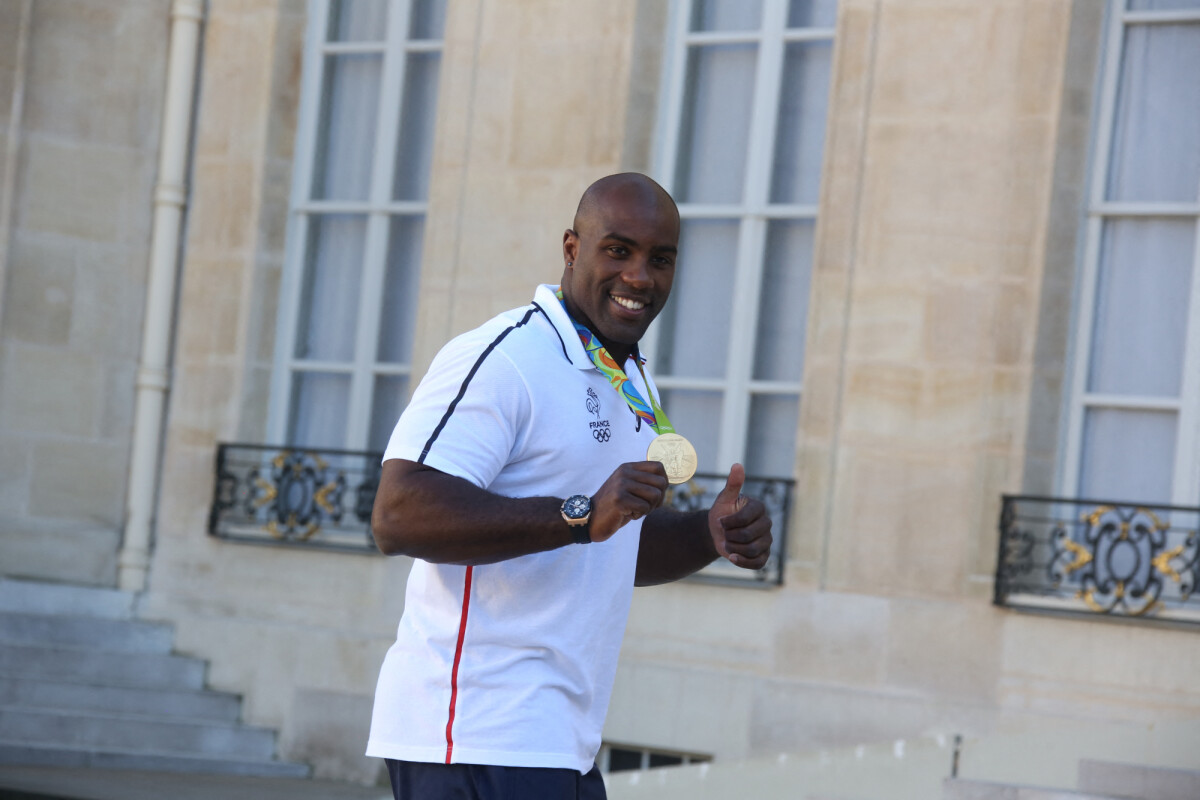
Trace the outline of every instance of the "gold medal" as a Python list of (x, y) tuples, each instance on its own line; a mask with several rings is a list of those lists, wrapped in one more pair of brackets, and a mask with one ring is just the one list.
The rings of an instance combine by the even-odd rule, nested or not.
[(659, 434), (650, 444), (647, 453), (647, 460), (658, 461), (664, 465), (670, 484), (679, 484), (687, 482), (695, 474), (698, 462), (697, 454), (691, 443), (684, 437), (676, 433)]

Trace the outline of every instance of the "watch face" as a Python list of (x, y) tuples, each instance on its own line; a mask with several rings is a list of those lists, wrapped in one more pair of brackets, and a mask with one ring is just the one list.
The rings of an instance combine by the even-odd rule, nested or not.
[(568, 517), (572, 519), (580, 519), (586, 516), (590, 513), (590, 499), (582, 495), (576, 495), (567, 499), (562, 506), (563, 513)]

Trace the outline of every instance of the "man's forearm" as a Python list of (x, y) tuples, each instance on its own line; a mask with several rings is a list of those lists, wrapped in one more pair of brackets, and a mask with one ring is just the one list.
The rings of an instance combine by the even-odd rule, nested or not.
[(559, 512), (561, 499), (548, 497), (510, 498), (487, 492), (465, 480), (430, 469), (413, 469), (390, 461), (384, 464), (384, 473), (372, 518), (372, 531), (379, 549), (386, 555), (405, 555), (431, 562), (470, 565), (491, 563), (569, 545), (573, 542), (572, 532)]
[(670, 582), (687, 576), (706, 566), (719, 556), (708, 528), (708, 511), (681, 512), (668, 508), (659, 508), (646, 517), (642, 526), (635, 580), (637, 586), (647, 586)]

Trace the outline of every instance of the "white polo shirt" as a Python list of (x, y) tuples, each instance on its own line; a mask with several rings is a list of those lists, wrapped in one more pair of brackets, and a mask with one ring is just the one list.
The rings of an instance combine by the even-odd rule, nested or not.
[[(590, 769), (597, 753), (631, 600), (641, 523), (635, 520), (606, 542), (570, 546), (473, 568), (415, 561), (408, 581), (404, 614), (378, 680), (367, 755), (412, 761)], [(491, 492), (509, 497), (592, 495), (621, 463), (643, 460), (656, 433), (639, 419), (591, 362), (552, 286), (542, 285), (530, 305), (503, 314), (448, 343), (436, 357), (393, 432), (383, 459), (405, 458), (463, 478)], [(645, 399), (647, 390), (632, 359), (625, 371)]]

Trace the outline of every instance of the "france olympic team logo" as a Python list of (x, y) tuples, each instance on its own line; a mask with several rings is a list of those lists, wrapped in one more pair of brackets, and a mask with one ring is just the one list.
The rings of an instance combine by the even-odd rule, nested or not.
[(589, 423), (590, 430), (593, 437), (597, 442), (601, 443), (610, 441), (611, 437), (610, 424), (608, 420), (600, 420), (600, 405), (599, 398), (592, 388), (588, 387), (587, 392), (586, 409), (598, 419)]

